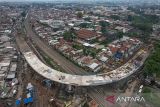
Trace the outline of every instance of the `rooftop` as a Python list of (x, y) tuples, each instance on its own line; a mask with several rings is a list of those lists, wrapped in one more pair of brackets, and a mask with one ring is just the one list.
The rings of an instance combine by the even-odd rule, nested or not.
[(93, 31), (85, 29), (81, 29), (76, 32), (78, 37), (82, 39), (86, 39), (85, 40), (93, 38), (97, 36), (97, 33)]

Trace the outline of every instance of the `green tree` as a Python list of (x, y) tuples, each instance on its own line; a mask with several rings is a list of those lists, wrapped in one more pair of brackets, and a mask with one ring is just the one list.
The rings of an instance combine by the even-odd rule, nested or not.
[(137, 28), (143, 31), (144, 32), (148, 32), (148, 33), (152, 32), (152, 24), (151, 23), (147, 23), (143, 22), (145, 23), (141, 22), (140, 23), (138, 22), (133, 22), (132, 25)]
[(130, 15), (127, 16), (127, 21), (132, 21), (133, 19), (134, 18)]
[(96, 52), (95, 51), (91, 51), (90, 55), (94, 58), (96, 57)]
[(76, 37), (74, 33), (70, 31), (66, 31), (66, 33), (65, 31), (63, 35), (65, 40), (70, 41), (74, 41), (72, 40), (76, 39)]
[(116, 35), (118, 38), (119, 39), (123, 38), (124, 33), (120, 31), (116, 33)]
[(160, 57), (160, 43), (156, 43), (155, 46), (154, 52), (152, 54), (147, 60), (144, 65), (143, 71), (144, 69), (145, 73), (145, 74), (149, 75), (153, 75), (154, 73), (158, 76), (156, 77), (160, 77), (160, 59), (159, 61)]
[(78, 50), (82, 49), (82, 46), (77, 44), (73, 44), (73, 46), (72, 47)]
[(26, 16), (26, 12), (24, 10), (21, 14), (22, 17), (25, 17)]
[(82, 23), (81, 22), (80, 27), (85, 28), (89, 27), (88, 26), (88, 24), (86, 23)]
[(83, 54), (85, 55), (89, 55), (89, 53), (87, 49), (85, 47), (83, 50)]
[(101, 27), (101, 31), (103, 35), (104, 33), (104, 36), (107, 32), (107, 31), (106, 27), (109, 26), (109, 23), (104, 21), (100, 21), (99, 23)]
[(110, 17), (115, 20), (120, 20), (120, 16), (116, 15), (111, 15)]
[(83, 17), (83, 13), (82, 12), (78, 12), (77, 15), (78, 18), (82, 18)]
[(85, 107), (89, 107), (88, 103), (87, 102), (82, 106)]

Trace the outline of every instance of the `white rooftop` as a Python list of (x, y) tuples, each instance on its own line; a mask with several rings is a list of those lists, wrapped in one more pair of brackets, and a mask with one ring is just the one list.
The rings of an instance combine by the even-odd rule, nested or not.
[(109, 59), (107, 57), (103, 56), (101, 56), (100, 59), (101, 61), (105, 62)]
[(99, 65), (97, 63), (93, 63), (87, 67), (90, 67), (88, 68), (94, 69)]

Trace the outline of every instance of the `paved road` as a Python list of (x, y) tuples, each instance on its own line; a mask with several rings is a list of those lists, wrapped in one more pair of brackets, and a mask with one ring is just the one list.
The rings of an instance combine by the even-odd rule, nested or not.
[[(29, 23), (29, 19), (27, 18), (26, 22), (25, 20), (25, 24), (27, 35), (27, 36), (33, 40), (36, 45), (41, 50), (48, 56), (56, 62), (63, 68), (66, 73), (75, 74), (83, 75), (85, 74), (89, 74), (82, 69), (78, 67), (64, 57), (62, 56), (57, 52), (51, 48), (50, 48), (48, 44), (43, 42), (32, 30)], [(103, 94), (109, 92), (108, 90), (102, 89), (102, 90), (97, 87), (90, 87), (88, 94), (91, 98), (95, 99), (100, 105), (101, 107), (105, 107), (104, 102), (104, 98), (105, 98), (107, 94)]]
[(30, 28), (29, 20), (28, 16), (25, 22), (25, 26), (27, 34), (27, 36), (31, 38), (39, 49), (41, 50), (48, 56), (52, 59), (55, 61), (53, 62), (55, 62), (62, 67), (63, 70), (67, 73), (74, 74), (83, 75), (90, 74), (88, 73), (81, 68), (77, 66), (58, 53), (57, 51), (52, 49), (52, 48), (48, 46), (48, 44), (44, 42), (33, 32), (31, 26)]
[[(75, 74), (83, 75), (90, 74), (86, 72), (81, 68), (75, 65), (64, 57), (57, 52), (51, 48), (50, 48), (48, 44), (41, 40), (32, 30), (29, 23), (29, 18), (27, 18), (25, 22), (25, 26), (27, 34), (28, 37), (31, 38), (38, 48), (40, 49), (48, 56), (52, 59), (54, 59), (55, 62), (59, 64), (66, 73)], [(103, 90), (101, 85), (101, 88), (97, 86), (98, 87), (89, 87), (88, 94), (89, 96), (99, 103), (99, 106), (101, 107), (105, 107), (105, 101), (104, 103), (106, 95), (107, 94), (103, 94), (109, 92), (109, 90)]]
[[(89, 74), (87, 73), (82, 69), (73, 64), (62, 56), (61, 55), (50, 48), (49, 47), (48, 45), (43, 43), (40, 39), (36, 39), (39, 38), (34, 34), (35, 33), (31, 31), (33, 30), (29, 28), (29, 25), (27, 25), (28, 29), (27, 31), (29, 32), (27, 32), (29, 37), (30, 34), (30, 37), (34, 40), (36, 40), (33, 42), (37, 43), (39, 47), (42, 47), (40, 48), (44, 50), (41, 51), (47, 52), (46, 54), (50, 57), (54, 59), (56, 58), (57, 61), (63, 61), (61, 62), (62, 64), (60, 66), (64, 65), (63, 66), (64, 70), (65, 69), (65, 72), (75, 74)], [(93, 87), (90, 87), (89, 90), (88, 95), (96, 101), (102, 106), (99, 107), (106, 107), (103, 104), (104, 98), (103, 91), (99, 90), (98, 86), (97, 88)], [(16, 37), (16, 41), (18, 45), (19, 43), (19, 47), (22, 52), (30, 51), (30, 48), (24, 39), (23, 35), (21, 34), (17, 35), (15, 35)], [(69, 65), (67, 64), (71, 64), (69, 68), (68, 67), (69, 66), (64, 66), (65, 65)], [(37, 102), (35, 107), (39, 105), (39, 103)], [(72, 72), (73, 69), (76, 72)], [(38, 42), (34, 42), (37, 41), (38, 40)], [(43, 95), (42, 98), (43, 100)], [(66, 68), (67, 67), (67, 70)]]
[[(130, 85), (132, 86), (131, 89), (127, 88), (124, 94), (123, 95), (123, 96), (132, 97), (133, 93), (134, 93), (134, 89), (136, 86), (138, 81), (137, 80), (133, 81)], [(121, 106), (122, 107), (129, 107), (129, 104), (131, 103), (129, 103), (124, 102), (120, 104)]]
[[(26, 31), (28, 36), (29, 37), (33, 40), (36, 45), (39, 48), (48, 56), (52, 59), (54, 59), (55, 62), (59, 64), (66, 73), (75, 74), (83, 75), (90, 74), (88, 73), (81, 68), (78, 67), (64, 57), (54, 50), (48, 46), (48, 44), (43, 42), (39, 37), (38, 38), (36, 34), (35, 36), (35, 34), (32, 30), (29, 24), (29, 18), (27, 18), (25, 22)], [(97, 101), (98, 104), (99, 102), (100, 106), (101, 107), (105, 107), (104, 104), (105, 104), (104, 101), (105, 96), (104, 93), (103, 95), (104, 91), (100, 91), (98, 87), (95, 91), (95, 87), (90, 87), (88, 94), (90, 97)]]

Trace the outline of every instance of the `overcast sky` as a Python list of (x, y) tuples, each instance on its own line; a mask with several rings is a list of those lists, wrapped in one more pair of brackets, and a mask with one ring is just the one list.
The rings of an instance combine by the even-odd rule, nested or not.
[(28, 1), (28, 2), (33, 1), (67, 1), (65, 2), (70, 1), (77, 1), (82, 2), (85, 1), (83, 2), (88, 1), (115, 1), (113, 2), (118, 1), (133, 1), (131, 2), (136, 1), (142, 1), (146, 2), (144, 1), (149, 2), (160, 2), (160, 0), (1, 0), (0, 1), (12, 2), (16, 1), (20, 2), (25, 1), (27, 2)]

